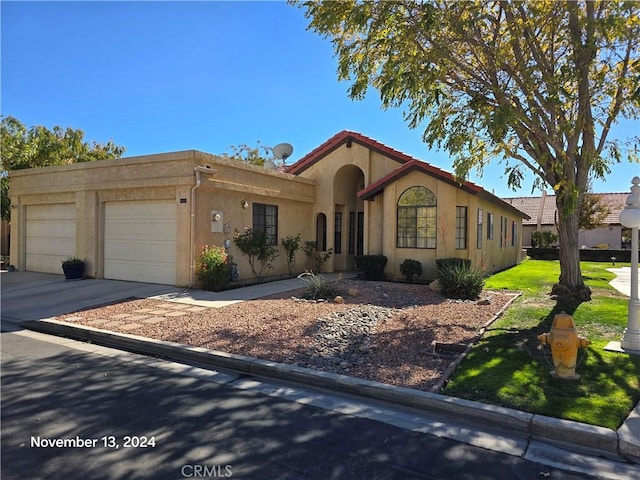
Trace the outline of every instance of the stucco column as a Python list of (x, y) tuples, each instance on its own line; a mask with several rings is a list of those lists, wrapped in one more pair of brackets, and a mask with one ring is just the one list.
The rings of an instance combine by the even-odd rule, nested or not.
[(25, 256), (25, 247), (26, 247), (24, 238), (25, 220), (25, 207), (21, 203), (21, 197), (12, 197), (10, 229), (11, 241), (9, 254), (10, 256), (10, 265), (12, 265), (18, 270), (24, 270), (26, 266), (24, 263), (26, 259)]
[[(197, 240), (191, 237), (191, 217), (191, 203), (193, 199), (190, 191), (192, 187), (185, 185), (181, 185), (176, 188), (176, 203), (177, 207), (176, 222), (177, 234), (176, 243), (176, 284), (179, 286), (187, 286), (190, 281), (190, 273), (191, 263), (195, 260), (190, 257), (191, 250), (192, 251), (190, 243)], [(201, 246), (195, 245), (193, 251), (195, 256), (199, 253)]]
[(98, 254), (100, 225), (99, 227), (98, 201), (96, 191), (79, 191), (75, 193), (76, 213), (76, 255), (85, 261), (85, 275), (92, 277), (96, 276), (97, 266), (99, 262)]

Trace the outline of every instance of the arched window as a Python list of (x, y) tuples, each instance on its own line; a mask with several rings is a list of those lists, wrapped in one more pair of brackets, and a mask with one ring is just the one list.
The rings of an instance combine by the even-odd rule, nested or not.
[(327, 247), (327, 219), (325, 213), (320, 213), (317, 215), (316, 226), (316, 247), (318, 251), (326, 251)]
[(436, 223), (437, 203), (434, 194), (427, 188), (420, 186), (415, 186), (407, 189), (400, 195), (397, 205), (397, 248), (436, 248), (436, 242), (437, 234)]

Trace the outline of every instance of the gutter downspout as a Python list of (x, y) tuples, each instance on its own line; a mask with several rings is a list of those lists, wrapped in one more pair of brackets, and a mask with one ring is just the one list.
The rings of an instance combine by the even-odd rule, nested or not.
[(195, 180), (195, 184), (191, 190), (190, 221), (190, 268), (188, 288), (192, 288), (195, 283), (195, 243), (196, 221), (196, 191), (201, 185), (201, 172), (208, 173), (217, 173), (217, 171), (203, 166), (194, 166)]

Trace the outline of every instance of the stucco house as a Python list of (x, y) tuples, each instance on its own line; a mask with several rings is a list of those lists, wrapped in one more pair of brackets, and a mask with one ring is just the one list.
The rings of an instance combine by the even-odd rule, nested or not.
[[(449, 173), (355, 132), (342, 131), (282, 171), (247, 164), (193, 150), (11, 172), (12, 223), (11, 262), (20, 270), (60, 273), (60, 262), (71, 255), (85, 259), (88, 276), (189, 286), (196, 282), (196, 263), (203, 244), (227, 246), (239, 268), (239, 280), (251, 280), (252, 274), (246, 259), (233, 243), (234, 233), (249, 227), (267, 232), (268, 241), (281, 250), (270, 275), (285, 275), (288, 270), (281, 239), (300, 234), (303, 240), (317, 241), (319, 249), (334, 251), (324, 266), (325, 272), (353, 270), (355, 255), (382, 254), (388, 257), (386, 272), (389, 278), (402, 278), (399, 267), (406, 258), (422, 262), (424, 279), (436, 278), (436, 259), (447, 257), (467, 258), (488, 272), (515, 266), (521, 258), (522, 220), (529, 216), (470, 181), (459, 184)], [(305, 270), (305, 254), (299, 251), (297, 259), (298, 270)]]
[[(579, 235), (579, 245), (583, 248), (592, 248), (597, 245), (606, 246), (612, 249), (630, 248), (630, 230), (622, 226), (619, 221), (620, 210), (624, 209), (629, 192), (625, 193), (597, 193), (601, 203), (607, 208), (608, 213), (602, 221), (602, 225), (592, 230), (580, 230)], [(546, 230), (557, 233), (556, 223), (558, 218), (555, 196), (544, 193), (542, 196), (505, 198), (505, 201), (528, 215), (528, 219), (523, 219), (523, 246), (531, 246), (531, 234), (538, 230)]]

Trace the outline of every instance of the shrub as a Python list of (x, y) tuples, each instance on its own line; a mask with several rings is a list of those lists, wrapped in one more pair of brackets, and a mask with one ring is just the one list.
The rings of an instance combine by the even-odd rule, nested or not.
[(410, 259), (405, 259), (400, 265), (400, 270), (401, 272), (408, 282), (413, 283), (422, 273), (422, 265), (419, 261)]
[(436, 263), (438, 270), (450, 268), (460, 266), (467, 268), (471, 267), (471, 259), (455, 258), (442, 258), (440, 259), (436, 259)]
[(449, 265), (438, 269), (438, 278), (441, 288), (442, 294), (448, 298), (459, 299), (474, 299), (478, 298), (483, 288), (484, 280), (482, 272), (478, 269), (464, 263)]
[(356, 256), (355, 259), (357, 269), (363, 272), (366, 280), (380, 281), (384, 281), (388, 280), (384, 271), (387, 261), (387, 257), (383, 255), (364, 255), (362, 256)]
[(229, 257), (223, 247), (204, 245), (202, 252), (199, 258), (197, 274), (198, 278), (202, 281), (206, 290), (215, 291), (219, 291), (227, 289), (229, 285), (229, 279), (230, 275), (229, 268)]
[(322, 270), (322, 265), (329, 259), (333, 252), (331, 248), (325, 252), (319, 252), (317, 249), (317, 243), (314, 241), (306, 241), (302, 247), (302, 248), (305, 253), (311, 261), (311, 271), (315, 273), (320, 273)]
[(282, 245), (284, 246), (287, 256), (287, 264), (290, 277), (292, 277), (295, 266), (295, 256), (296, 252), (300, 249), (300, 242), (301, 238), (300, 233), (294, 237), (290, 236), (282, 239)]
[(551, 246), (557, 244), (558, 238), (557, 234), (547, 230), (538, 230), (531, 233), (531, 240), (532, 246), (537, 247), (546, 248)]
[(263, 281), (266, 272), (273, 268), (273, 262), (278, 255), (277, 247), (269, 245), (268, 246), (266, 232), (259, 231), (255, 231), (248, 227), (246, 227), (244, 232), (234, 234), (234, 242), (242, 252), (246, 255), (251, 267), (252, 271), (259, 281)]
[(307, 283), (307, 286), (302, 295), (303, 298), (316, 300), (317, 299), (333, 299), (336, 295), (336, 290), (333, 284), (328, 281), (324, 276), (310, 272), (305, 272), (297, 276)]

